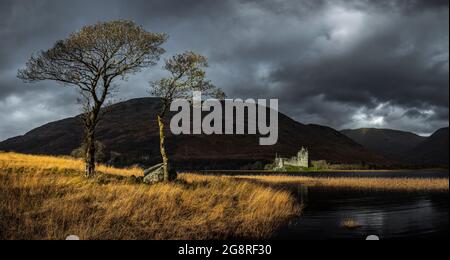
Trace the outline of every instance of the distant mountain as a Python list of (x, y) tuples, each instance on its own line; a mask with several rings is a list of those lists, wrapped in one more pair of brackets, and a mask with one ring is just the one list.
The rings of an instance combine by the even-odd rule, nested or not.
[(406, 159), (409, 163), (422, 165), (423, 164), (433, 166), (449, 166), (449, 128), (444, 128), (439, 130), (430, 137), (425, 140), (425, 141), (413, 149), (409, 152)]
[[(312, 160), (326, 160), (333, 163), (360, 163), (385, 164), (390, 163), (383, 157), (369, 151), (339, 132), (327, 127), (315, 125), (303, 125), (280, 113), (279, 124), (279, 143), (274, 146), (259, 146), (259, 136), (240, 135), (224, 136), (213, 135), (185, 136), (174, 136), (168, 132), (168, 150), (176, 165), (185, 169), (238, 169), (242, 166), (256, 162), (267, 163), (273, 160), (277, 154), (284, 156), (294, 156), (302, 146), (309, 148)], [(159, 135), (156, 117), (161, 105), (160, 99), (154, 98), (142, 98), (119, 103), (108, 108), (109, 112), (97, 129), (97, 137), (106, 147), (107, 151), (112, 154), (111, 160), (114, 164), (122, 166), (136, 164), (150, 165), (160, 161), (159, 148)], [(44, 125), (31, 131), (23, 136), (15, 137), (0, 143), (0, 150), (7, 150), (23, 153), (57, 155), (68, 155), (81, 144), (82, 136), (82, 123), (80, 117), (74, 117)]]
[(449, 150), (448, 127), (438, 131), (430, 137), (422, 137), (412, 133), (386, 129), (368, 129), (346, 130), (340, 132), (372, 151), (381, 154), (388, 158), (397, 160), (400, 164), (407, 164), (425, 166), (448, 166), (449, 162), (448, 158)]
[(404, 160), (406, 155), (414, 148), (426, 140), (426, 138), (417, 135), (413, 133), (388, 129), (362, 128), (364, 129), (348, 130), (343, 130), (342, 133), (356, 142), (373, 151), (383, 155), (388, 158), (400, 161)]

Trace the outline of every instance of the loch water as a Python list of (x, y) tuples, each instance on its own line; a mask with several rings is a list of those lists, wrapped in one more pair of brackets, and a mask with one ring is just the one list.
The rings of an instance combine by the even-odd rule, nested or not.
[[(369, 236), (378, 236), (381, 240), (402, 239), (448, 239), (449, 225), (449, 194), (445, 192), (398, 192), (376, 191), (365, 191), (346, 189), (307, 187), (298, 186), (290, 188), (304, 208), (302, 214), (289, 222), (274, 234), (273, 239), (314, 240), (343, 239), (356, 240), (364, 240)], [(342, 222), (349, 219), (355, 221), (359, 227), (351, 229), (343, 227)], [(448, 173), (439, 176), (448, 177)], [(355, 177), (355, 173), (350, 173), (351, 177)], [(430, 177), (426, 175), (416, 177)], [(390, 176), (382, 175), (386, 178)], [(350, 177), (343, 174), (342, 176)], [(415, 175), (418, 173), (410, 173)]]

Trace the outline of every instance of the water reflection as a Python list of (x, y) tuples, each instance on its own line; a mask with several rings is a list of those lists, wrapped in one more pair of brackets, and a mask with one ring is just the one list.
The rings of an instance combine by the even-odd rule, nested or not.
[[(295, 219), (288, 225), (275, 234), (274, 239), (364, 239), (370, 235), (376, 235), (383, 239), (438, 238), (448, 238), (449, 214), (449, 198), (448, 193), (419, 193), (397, 192), (371, 192), (317, 188), (311, 188), (300, 186), (295, 191), (299, 201), (304, 207), (303, 215)], [(342, 226), (343, 220), (351, 219), (360, 225), (360, 228), (348, 229)]]

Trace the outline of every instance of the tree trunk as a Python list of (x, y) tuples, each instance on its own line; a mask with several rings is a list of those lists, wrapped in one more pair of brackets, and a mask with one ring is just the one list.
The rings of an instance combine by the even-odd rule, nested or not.
[(160, 150), (163, 162), (164, 178), (165, 183), (170, 181), (169, 165), (169, 162), (165, 147), (165, 129), (163, 120), (161, 116), (158, 116), (158, 120), (160, 135)]
[(93, 177), (95, 174), (95, 161), (96, 163), (95, 155), (96, 151), (95, 150), (95, 137), (94, 130), (92, 129), (88, 129), (86, 135), (86, 147), (85, 166), (86, 164), (85, 175), (88, 179), (89, 178)]
[(85, 175), (88, 179), (95, 175), (96, 161), (95, 154), (96, 156), (95, 137), (95, 130), (97, 123), (97, 121), (101, 106), (101, 103), (96, 103), (87, 117), (85, 135), (86, 148), (85, 165), (86, 169), (85, 170)]

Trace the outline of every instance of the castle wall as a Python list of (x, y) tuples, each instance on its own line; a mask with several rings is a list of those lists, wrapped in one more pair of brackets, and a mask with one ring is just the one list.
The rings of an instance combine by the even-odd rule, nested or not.
[(309, 151), (303, 148), (299, 152), (297, 156), (298, 157), (293, 157), (289, 159), (285, 158), (278, 158), (275, 160), (275, 164), (278, 169), (286, 167), (284, 166), (289, 166), (300, 167), (309, 168)]

